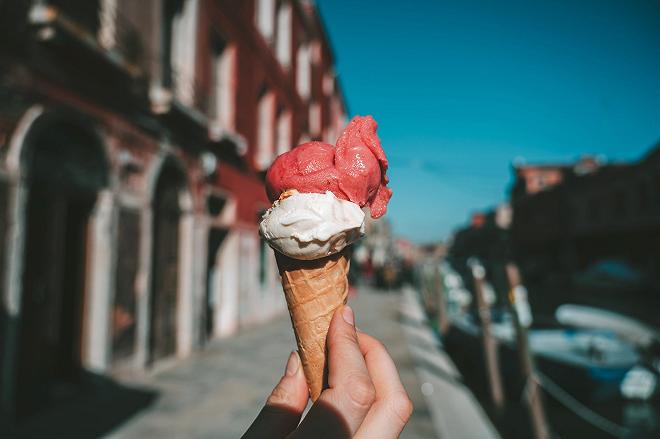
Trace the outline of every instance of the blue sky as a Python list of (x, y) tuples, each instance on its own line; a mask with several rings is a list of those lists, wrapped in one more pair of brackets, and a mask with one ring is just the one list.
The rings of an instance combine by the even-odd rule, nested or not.
[(655, 0), (531, 1), (351, 0), (317, 0), (336, 54), (338, 70), (351, 114), (372, 114), (379, 123), (379, 132), (390, 161), (391, 183), (394, 193), (388, 213), (397, 233), (419, 242), (441, 239), (466, 220), (470, 213), (505, 200), (511, 180), (511, 162), (519, 156), (529, 162), (570, 161), (586, 153), (603, 155), (612, 160), (638, 159), (660, 139), (660, 2)]

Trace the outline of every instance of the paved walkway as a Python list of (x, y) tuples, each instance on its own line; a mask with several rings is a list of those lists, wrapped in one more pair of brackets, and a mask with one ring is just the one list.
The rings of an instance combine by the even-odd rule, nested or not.
[[(238, 336), (214, 343), (206, 350), (150, 377), (145, 377), (132, 384), (155, 390), (160, 395), (151, 406), (127, 421), (107, 436), (113, 439), (123, 439), (153, 437), (166, 438), (238, 438), (250, 424), (263, 404), (266, 397), (281, 375), (288, 353), (296, 347), (288, 316), (283, 316), (267, 324), (241, 332)], [(356, 312), (358, 327), (384, 341), (397, 365), (403, 382), (415, 406), (414, 414), (401, 437), (405, 439), (444, 437), (495, 437), (494, 431), (465, 388), (452, 378), (459, 375), (444, 353), (440, 360), (432, 355), (439, 345), (423, 322), (423, 317), (411, 291), (404, 294), (386, 294), (363, 288), (356, 299), (350, 301)], [(462, 430), (451, 425), (473, 423)], [(449, 410), (450, 416), (442, 416), (441, 410)]]
[(430, 330), (416, 294), (412, 289), (405, 289), (400, 306), (401, 325), (408, 340), (408, 345), (414, 361), (417, 376), (422, 383), (421, 389), (426, 397), (437, 436), (441, 438), (482, 439), (498, 439), (499, 434), (472, 393), (463, 382), (462, 376), (438, 340)]
[[(213, 343), (208, 349), (150, 377), (141, 378), (134, 384), (156, 390), (160, 395), (154, 404), (117, 428), (107, 437), (119, 439), (154, 437), (163, 438), (238, 438), (250, 424), (263, 404), (269, 392), (281, 376), (289, 352), (296, 347), (288, 316), (284, 315), (267, 324), (243, 331), (235, 337)], [(411, 439), (436, 437), (430, 415), (401, 326), (397, 321), (401, 294), (384, 294), (363, 288), (351, 303), (356, 312), (358, 327), (383, 341), (396, 361), (403, 382), (415, 406), (415, 411), (409, 424), (401, 437)]]

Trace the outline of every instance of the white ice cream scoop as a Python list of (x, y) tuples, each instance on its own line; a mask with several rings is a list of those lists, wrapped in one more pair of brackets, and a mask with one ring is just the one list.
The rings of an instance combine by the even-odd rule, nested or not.
[(364, 221), (365, 215), (358, 205), (349, 201), (338, 199), (332, 192), (328, 191), (323, 194), (315, 193), (300, 193), (294, 190), (288, 192), (278, 200), (272, 206), (264, 215), (260, 224), (260, 232), (272, 248), (294, 259), (309, 260), (318, 259), (338, 252), (364, 235)]

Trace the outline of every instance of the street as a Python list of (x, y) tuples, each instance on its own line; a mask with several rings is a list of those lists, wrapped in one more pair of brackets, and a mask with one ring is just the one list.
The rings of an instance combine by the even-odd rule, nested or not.
[[(130, 379), (138, 386), (150, 388), (159, 395), (153, 405), (128, 420), (113, 431), (108, 437), (118, 439), (153, 437), (166, 438), (238, 438), (245, 431), (259, 411), (270, 391), (280, 378), (287, 358), (295, 343), (288, 315), (284, 315), (264, 325), (241, 331), (237, 336), (212, 343), (207, 349), (150, 376)], [(414, 413), (401, 438), (436, 438), (432, 419), (418, 379), (410, 349), (399, 318), (399, 312), (402, 296), (362, 288), (350, 303), (355, 309), (358, 327), (383, 341), (397, 364), (403, 382), (415, 406)]]

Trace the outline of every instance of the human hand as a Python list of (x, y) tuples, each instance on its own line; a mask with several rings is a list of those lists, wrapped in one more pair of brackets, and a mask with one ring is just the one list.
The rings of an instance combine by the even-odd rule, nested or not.
[(382, 343), (365, 333), (356, 331), (353, 312), (350, 307), (344, 306), (335, 312), (329, 328), (327, 339), (328, 359), (328, 389), (323, 391), (302, 422), (298, 425), (309, 398), (308, 388), (297, 352), (292, 352), (287, 363), (285, 373), (273, 391), (256, 419), (244, 435), (242, 439), (265, 438), (287, 438), (291, 439), (310, 438), (354, 438), (363, 439), (372, 438), (393, 439), (398, 437), (412, 413), (412, 404), (400, 380), (394, 363)]

